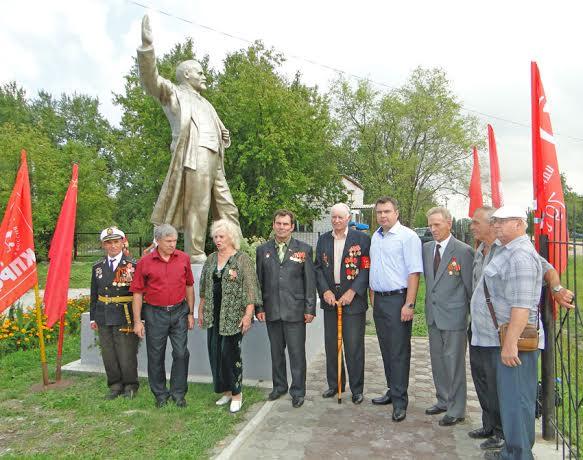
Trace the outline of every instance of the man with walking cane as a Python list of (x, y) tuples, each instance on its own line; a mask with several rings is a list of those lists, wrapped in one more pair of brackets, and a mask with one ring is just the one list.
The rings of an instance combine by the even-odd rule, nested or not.
[[(331, 208), (332, 231), (322, 234), (318, 241), (316, 251), (316, 272), (317, 286), (321, 301), (321, 306), (324, 312), (324, 325), (326, 360), (327, 390), (321, 395), (325, 398), (330, 398), (344, 390), (346, 379), (341, 355), (339, 367), (337, 362), (338, 354), (341, 350), (338, 346), (338, 331), (340, 326), (345, 349), (346, 361), (353, 403), (360, 404), (363, 399), (365, 351), (364, 342), (367, 302), (368, 275), (370, 263), (369, 255), (370, 239), (365, 233), (348, 229), (348, 223), (350, 219), (350, 209), (345, 203), (338, 203)], [(337, 310), (337, 302), (342, 305), (341, 326)]]

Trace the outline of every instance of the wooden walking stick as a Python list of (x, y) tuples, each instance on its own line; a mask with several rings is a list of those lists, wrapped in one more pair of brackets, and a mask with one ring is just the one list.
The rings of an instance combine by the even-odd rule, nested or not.
[(338, 377), (337, 386), (338, 404), (341, 404), (342, 400), (342, 346), (343, 342), (342, 331), (343, 326), (342, 323), (342, 306), (341, 302), (336, 302), (337, 312), (337, 357)]

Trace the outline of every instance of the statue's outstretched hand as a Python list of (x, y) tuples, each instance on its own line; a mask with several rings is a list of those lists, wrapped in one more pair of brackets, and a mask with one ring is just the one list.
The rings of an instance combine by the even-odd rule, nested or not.
[(152, 31), (150, 24), (149, 16), (145, 14), (142, 20), (142, 45), (143, 47), (147, 47), (151, 46), (153, 42)]

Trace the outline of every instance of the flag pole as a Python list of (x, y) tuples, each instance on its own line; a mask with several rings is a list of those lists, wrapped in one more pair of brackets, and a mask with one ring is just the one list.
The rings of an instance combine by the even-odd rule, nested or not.
[(48, 371), (45, 346), (43, 326), (42, 315), (41, 300), (39, 291), (38, 282), (34, 284), (35, 303), (35, 307), (37, 323), (38, 336), (39, 340), (40, 354), (41, 366), (42, 370), (43, 384), (46, 388), (49, 384)]
[(60, 319), (59, 326), (59, 330), (57, 350), (56, 367), (56, 381), (59, 382), (61, 381), (61, 376), (62, 356), (64, 337), (64, 328), (65, 316), (64, 312)]

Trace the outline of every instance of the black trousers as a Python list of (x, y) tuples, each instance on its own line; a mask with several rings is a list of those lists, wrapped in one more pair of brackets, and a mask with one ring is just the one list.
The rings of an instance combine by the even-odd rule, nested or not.
[[(348, 315), (343, 313), (342, 322), (342, 328), (344, 355), (342, 362), (342, 391), (344, 391), (346, 380), (344, 360), (345, 357), (349, 378), (350, 388), (353, 395), (362, 394), (364, 386), (365, 348), (364, 340), (366, 320), (366, 312), (362, 312), (354, 315)], [(329, 389), (337, 389), (338, 384), (337, 331), (338, 323), (336, 310), (324, 309), (324, 326), (326, 361), (327, 381)]]
[(108, 386), (112, 392), (120, 393), (131, 390), (136, 391), (139, 387), (137, 367), (137, 354), (139, 339), (133, 332), (129, 333), (121, 332), (118, 330), (126, 325), (109, 326), (102, 324), (98, 324), (98, 333), (104, 366), (106, 373)]
[[(143, 315), (145, 322), (147, 354), (148, 358), (148, 374), (149, 384), (152, 392), (157, 399), (164, 399), (171, 396), (175, 399), (182, 399), (187, 391), (187, 379), (189, 359), (190, 354), (187, 345), (187, 336), (188, 332), (187, 319), (189, 308), (184, 301), (181, 305), (170, 311), (166, 311), (158, 307), (144, 304)], [(172, 350), (172, 363), (169, 392), (166, 386), (165, 355), (168, 337), (170, 339)]]
[(495, 362), (500, 357), (499, 347), (483, 347), (470, 345), (469, 350), (470, 365), (472, 377), (482, 411), (482, 422), (484, 430), (492, 432), (499, 437), (503, 436), (499, 402), (497, 390), (497, 368)]
[(401, 310), (405, 301), (405, 294), (390, 296), (374, 295), (374, 301), (373, 320), (374, 318), (388, 388), (390, 385), (390, 392), (394, 408), (408, 409), (408, 389), (410, 366), (412, 321), (401, 322)]
[(267, 321), (267, 327), (270, 343), (272, 366), (272, 370), (273, 390), (279, 393), (285, 393), (288, 387), (285, 350), (287, 346), (290, 362), (290, 368), (292, 379), (289, 393), (293, 397), (304, 397), (306, 392), (306, 356), (305, 351), (306, 329), (306, 325), (303, 321), (297, 322), (280, 321)]
[(242, 387), (242, 376), (243, 370), (242, 366), (241, 349), (242, 335), (240, 332), (234, 335), (228, 336), (219, 335), (219, 322), (217, 319), (213, 327), (209, 328), (207, 332), (207, 344), (209, 356), (209, 361), (213, 378), (214, 391), (218, 393), (231, 392), (233, 396), (240, 394)]

